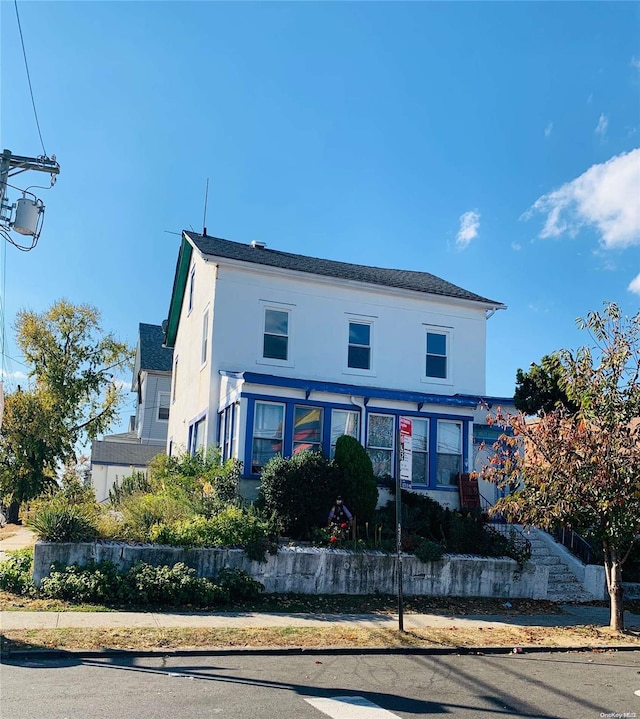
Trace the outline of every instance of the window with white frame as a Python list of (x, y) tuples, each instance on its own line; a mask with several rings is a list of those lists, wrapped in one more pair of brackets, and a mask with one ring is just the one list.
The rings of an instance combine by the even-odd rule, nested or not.
[(209, 310), (208, 308), (203, 312), (202, 329), (201, 356), (201, 364), (206, 364), (208, 357), (208, 347), (209, 325)]
[(188, 312), (191, 312), (193, 308), (194, 295), (195, 285), (195, 267), (193, 267), (191, 271), (189, 280), (188, 299)]
[(287, 361), (289, 358), (289, 324), (290, 314), (289, 310), (270, 308), (265, 308), (264, 323), (263, 346), (263, 358)]
[(221, 413), (220, 442), (222, 449), (222, 459), (226, 460), (234, 456), (235, 432), (235, 420), (234, 405), (228, 405)]
[(371, 323), (349, 320), (348, 354), (347, 365), (349, 369), (354, 369), (371, 370), (371, 333), (372, 327)]
[(157, 421), (168, 421), (169, 417), (170, 401), (170, 392), (159, 392), (157, 396)]
[(375, 477), (394, 476), (394, 451), (395, 419), (394, 415), (374, 414), (368, 415), (367, 452), (372, 462)]
[(293, 453), (294, 455), (306, 450), (317, 451), (321, 451), (322, 447), (322, 439), (323, 409), (318, 407), (304, 406), (295, 405), (294, 410)]
[(335, 447), (338, 437), (345, 435), (360, 439), (359, 428), (360, 413), (356, 411), (333, 409), (331, 413), (331, 427), (330, 450), (330, 457), (333, 458), (335, 453)]
[(457, 421), (443, 420), (437, 420), (437, 448), (436, 481), (438, 485), (457, 485), (457, 475), (462, 471), (463, 437), (462, 423)]
[(412, 423), (412, 483), (416, 485), (428, 485), (429, 481), (429, 420), (411, 417)]
[(446, 380), (449, 376), (448, 365), (448, 357), (449, 333), (441, 331), (431, 330), (427, 330), (426, 335), (426, 355), (425, 374), (427, 378)]
[(283, 449), (284, 427), (284, 405), (269, 402), (255, 401), (254, 420), (252, 443), (251, 471), (255, 474), (259, 474), (269, 459), (278, 454), (282, 455)]

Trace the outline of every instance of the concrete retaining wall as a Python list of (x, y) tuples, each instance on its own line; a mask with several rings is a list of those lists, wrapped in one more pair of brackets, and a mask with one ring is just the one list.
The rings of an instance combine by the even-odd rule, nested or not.
[[(53, 562), (83, 565), (108, 559), (121, 569), (128, 569), (139, 561), (158, 566), (182, 562), (196, 569), (198, 576), (214, 578), (222, 567), (240, 568), (262, 583), (267, 593), (344, 594), (365, 595), (375, 593), (394, 594), (396, 590), (396, 556), (375, 552), (354, 553), (344, 550), (328, 550), (305, 547), (281, 547), (276, 555), (268, 555), (265, 563), (252, 561), (239, 549), (195, 549), (187, 550), (171, 547), (130, 545), (119, 543), (54, 544), (38, 541), (35, 547), (33, 579), (37, 585), (48, 575)], [(506, 558), (489, 558), (449, 555), (437, 562), (423, 563), (412, 555), (403, 555), (403, 592), (408, 595), (465, 596), (519, 598), (547, 598), (548, 567), (528, 565), (520, 572), (516, 561)]]

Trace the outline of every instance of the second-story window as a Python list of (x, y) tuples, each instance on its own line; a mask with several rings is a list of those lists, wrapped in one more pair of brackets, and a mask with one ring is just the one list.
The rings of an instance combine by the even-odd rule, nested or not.
[(362, 322), (350, 321), (349, 326), (348, 360), (347, 366), (352, 369), (356, 369), (371, 370), (371, 324)]
[(203, 313), (202, 333), (201, 356), (201, 364), (205, 364), (207, 362), (208, 354), (208, 344), (209, 322), (209, 311), (208, 309)]
[(444, 332), (427, 331), (426, 336), (426, 378), (444, 379), (448, 379), (448, 334)]
[(278, 309), (265, 308), (264, 334), (263, 341), (263, 358), (267, 359), (284, 360), (288, 360), (289, 352), (289, 311)]
[(172, 379), (173, 383), (172, 396), (172, 401), (176, 400), (177, 391), (178, 369), (178, 357), (176, 357), (174, 362), (173, 375)]
[(195, 283), (195, 267), (191, 270), (189, 282), (188, 299), (188, 312), (191, 312), (193, 308), (194, 295)]
[(157, 421), (168, 421), (169, 417), (170, 405), (170, 393), (166, 392), (159, 392), (157, 398)]

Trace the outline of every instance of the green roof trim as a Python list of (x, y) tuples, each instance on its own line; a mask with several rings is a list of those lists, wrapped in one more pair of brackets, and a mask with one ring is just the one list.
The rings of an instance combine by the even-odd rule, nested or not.
[(188, 240), (184, 232), (177, 262), (171, 298), (164, 345), (165, 347), (174, 348), (179, 324), (182, 306), (193, 248), (192, 244)]

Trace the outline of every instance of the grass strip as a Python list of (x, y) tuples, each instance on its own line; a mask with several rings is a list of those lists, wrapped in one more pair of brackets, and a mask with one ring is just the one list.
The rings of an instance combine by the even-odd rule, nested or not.
[(141, 650), (255, 648), (356, 648), (371, 647), (405, 648), (453, 647), (467, 648), (498, 647), (562, 647), (605, 648), (613, 646), (632, 646), (640, 649), (640, 631), (614, 632), (607, 628), (591, 626), (541, 628), (535, 627), (465, 628), (429, 628), (401, 633), (393, 629), (380, 629), (344, 626), (320, 627), (255, 627), (243, 628), (150, 628), (18, 630), (4, 631), (0, 637), (1, 650), (5, 655), (17, 650), (30, 649), (98, 650), (108, 649)]

